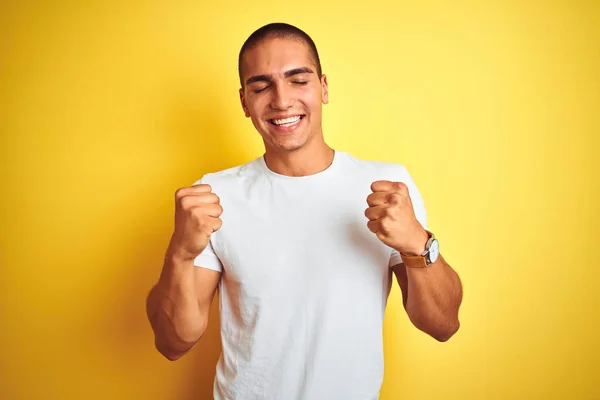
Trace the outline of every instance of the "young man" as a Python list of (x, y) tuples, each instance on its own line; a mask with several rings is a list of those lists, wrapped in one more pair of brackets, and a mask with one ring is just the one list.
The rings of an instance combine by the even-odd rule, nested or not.
[(206, 175), (193, 186), (176, 190), (175, 227), (160, 278), (148, 297), (148, 315), (155, 334), (156, 349), (172, 361), (188, 352), (206, 331), (210, 304), (218, 286), (223, 350), (217, 368), (214, 389), (214, 399), (324, 399), (365, 400), (378, 398), (383, 376), (382, 324), (393, 271), (401, 288), (406, 312), (415, 326), (440, 341), (446, 341), (459, 329), (458, 312), (462, 296), (461, 280), (438, 252), (438, 241), (427, 229), (425, 208), (417, 187), (403, 165), (361, 160), (329, 147), (324, 141), (321, 120), (322, 105), (328, 102), (327, 77), (322, 74), (317, 50), (311, 38), (298, 28), (284, 24), (270, 24), (254, 32), (243, 45), (239, 55), (240, 93), (242, 108), (264, 140), (265, 154), (248, 164)]

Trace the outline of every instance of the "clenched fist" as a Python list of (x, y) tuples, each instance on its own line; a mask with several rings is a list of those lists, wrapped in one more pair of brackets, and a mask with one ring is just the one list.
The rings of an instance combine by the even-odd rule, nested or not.
[(212, 193), (212, 188), (206, 184), (198, 184), (188, 187), (178, 189), (175, 194), (175, 226), (169, 247), (172, 253), (182, 259), (192, 259), (196, 257), (207, 247), (211, 235), (221, 227), (222, 223), (220, 217), (223, 210), (221, 206), (219, 197), (214, 193)]
[(420, 255), (425, 250), (428, 234), (416, 218), (408, 188), (403, 182), (376, 181), (371, 186), (372, 193), (366, 198), (369, 206), (365, 212), (365, 216), (370, 220), (366, 223), (370, 231), (376, 234), (383, 243), (403, 254), (410, 255)]

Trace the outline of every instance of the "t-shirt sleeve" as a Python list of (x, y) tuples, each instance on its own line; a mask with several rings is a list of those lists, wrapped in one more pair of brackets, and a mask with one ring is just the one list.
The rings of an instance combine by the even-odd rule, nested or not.
[[(223, 268), (221, 262), (216, 254), (212, 245), (212, 238), (206, 247), (201, 254), (196, 257), (193, 264), (194, 266), (208, 269), (220, 272), (222, 272)], [(203, 184), (205, 183), (210, 184), (210, 182), (207, 182), (207, 177), (211, 174), (208, 174), (203, 176), (200, 180), (198, 180), (193, 184)]]
[(195, 258), (194, 262), (194, 266), (208, 269), (220, 272), (223, 270), (221, 262), (215, 253), (212, 244), (210, 240), (207, 246), (202, 253)]
[[(421, 194), (411, 176), (404, 166), (403, 168), (403, 178), (399, 180), (403, 182), (407, 185), (416, 218), (425, 229), (428, 229), (427, 216), (423, 198), (422, 198)], [(392, 249), (389, 265), (390, 267), (402, 263), (401, 257), (398, 251)]]

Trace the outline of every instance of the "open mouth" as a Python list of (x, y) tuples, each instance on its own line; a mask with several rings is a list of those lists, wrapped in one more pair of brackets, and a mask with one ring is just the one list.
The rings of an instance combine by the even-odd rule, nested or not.
[(272, 119), (268, 120), (270, 123), (276, 126), (283, 127), (287, 127), (292, 126), (299, 122), (299, 121), (305, 117), (305, 115), (299, 115), (291, 117), (290, 117), (283, 119)]

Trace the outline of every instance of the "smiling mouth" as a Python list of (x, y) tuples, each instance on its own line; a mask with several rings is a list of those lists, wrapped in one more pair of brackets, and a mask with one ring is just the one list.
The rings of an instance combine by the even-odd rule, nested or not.
[(268, 120), (270, 123), (276, 126), (280, 126), (286, 127), (291, 126), (299, 122), (299, 121), (305, 117), (305, 115), (299, 115), (291, 117), (290, 117), (283, 119), (272, 119)]

